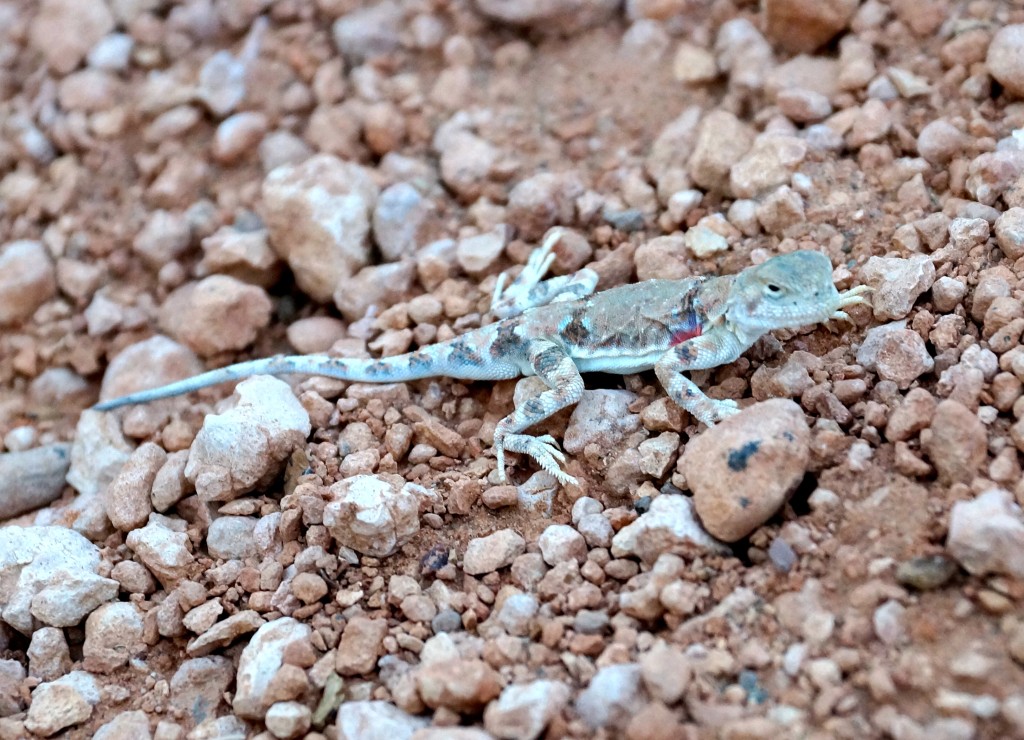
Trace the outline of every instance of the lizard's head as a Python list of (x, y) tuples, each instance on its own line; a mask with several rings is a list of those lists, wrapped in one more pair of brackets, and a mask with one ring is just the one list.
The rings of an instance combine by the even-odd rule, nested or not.
[(798, 251), (788, 254), (774, 257), (737, 275), (732, 287), (727, 318), (735, 327), (749, 334), (760, 334), (774, 329), (793, 328), (826, 321), (832, 318), (850, 320), (843, 308), (865, 302), (861, 294), (869, 290), (862, 286), (840, 293), (833, 283), (831, 262), (824, 254), (812, 251)]

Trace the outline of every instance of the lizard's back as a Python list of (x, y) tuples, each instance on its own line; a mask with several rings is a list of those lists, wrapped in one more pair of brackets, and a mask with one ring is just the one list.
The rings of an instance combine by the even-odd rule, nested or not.
[(652, 280), (620, 286), (577, 300), (553, 303), (529, 311), (523, 318), (530, 338), (550, 339), (561, 345), (573, 359), (581, 371), (635, 372), (651, 368), (660, 356), (672, 346), (701, 333), (705, 318), (705, 310), (697, 298), (697, 288), (708, 279), (699, 277), (679, 280)]

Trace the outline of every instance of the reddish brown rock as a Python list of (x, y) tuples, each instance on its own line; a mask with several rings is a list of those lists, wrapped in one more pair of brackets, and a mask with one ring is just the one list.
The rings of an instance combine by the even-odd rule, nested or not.
[(922, 447), (937, 470), (940, 482), (947, 484), (955, 482), (969, 482), (977, 472), (987, 455), (987, 434), (984, 426), (976, 414), (957, 401), (945, 400), (938, 404), (927, 432), (922, 434)]
[(57, 288), (54, 265), (42, 244), (36, 241), (20, 240), (4, 245), (0, 252), (0, 326), (17, 323), (29, 318), (38, 308), (55, 294)]
[(225, 351), (242, 349), (252, 343), (259, 333), (270, 321), (272, 304), (262, 289), (225, 275), (214, 275), (195, 283), (190, 283), (175, 291), (167, 298), (160, 310), (160, 322), (163, 329), (202, 356), (206, 357)]
[(382, 648), (382, 643), (388, 631), (387, 622), (382, 619), (370, 619), (362, 617), (355, 617), (348, 622), (338, 646), (335, 667), (341, 676), (352, 676), (364, 674), (373, 670)]
[(763, 6), (766, 22), (766, 35), (785, 51), (793, 53), (812, 52), (828, 42), (846, 27), (861, 0), (765, 0)]
[(693, 491), (696, 510), (708, 532), (726, 542), (732, 542), (742, 538), (762, 524), (776, 512), (803, 477), (809, 460), (810, 431), (799, 405), (787, 399), (774, 399), (753, 406), (727, 419), (688, 442), (682, 460), (687, 482)]
[(104, 498), (107, 515), (114, 527), (124, 532), (130, 531), (145, 525), (152, 510), (151, 493), (156, 475), (167, 458), (167, 453), (156, 444), (149, 442), (142, 445), (133, 452), (105, 492)]
[(501, 692), (501, 680), (499, 675), (480, 659), (453, 659), (425, 665), (416, 673), (416, 684), (421, 698), (427, 706), (435, 709), (444, 707), (460, 713), (473, 713), (478, 711)]

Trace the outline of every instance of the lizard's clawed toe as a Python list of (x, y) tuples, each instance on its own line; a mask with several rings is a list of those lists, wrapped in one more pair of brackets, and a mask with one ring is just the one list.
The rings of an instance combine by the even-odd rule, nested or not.
[(691, 411), (696, 418), (707, 426), (712, 427), (717, 423), (740, 412), (739, 404), (734, 400), (730, 399), (715, 399), (707, 398), (703, 409), (695, 409)]
[(552, 232), (542, 245), (531, 253), (526, 264), (515, 279), (508, 283), (509, 272), (504, 272), (499, 275), (492, 297), (490, 312), (501, 319), (520, 313), (530, 306), (530, 292), (539, 283), (550, 268), (556, 257), (552, 250), (561, 235), (557, 230)]
[(557, 446), (555, 439), (549, 435), (544, 435), (537, 437), (525, 434), (511, 434), (502, 438), (502, 445), (505, 450), (527, 455), (533, 459), (541, 469), (549, 473), (564, 485), (573, 485), (577, 483), (576, 479), (561, 470), (560, 464), (565, 462), (565, 455)]
[(860, 285), (839, 294), (838, 310), (850, 306), (866, 304), (865, 294), (873, 292), (873, 288), (866, 285)]
[(574, 486), (578, 485), (578, 480), (574, 477), (560, 470), (556, 469), (557, 470), (547, 471), (554, 476), (562, 485), (569, 486)]

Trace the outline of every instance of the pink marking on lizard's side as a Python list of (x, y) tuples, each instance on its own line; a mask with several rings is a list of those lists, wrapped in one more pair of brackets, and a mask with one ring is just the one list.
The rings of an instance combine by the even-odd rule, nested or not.
[(670, 346), (674, 347), (687, 341), (703, 334), (703, 326), (699, 322), (691, 328), (689, 327), (676, 331), (671, 335), (670, 342)]

